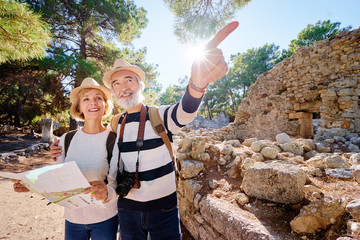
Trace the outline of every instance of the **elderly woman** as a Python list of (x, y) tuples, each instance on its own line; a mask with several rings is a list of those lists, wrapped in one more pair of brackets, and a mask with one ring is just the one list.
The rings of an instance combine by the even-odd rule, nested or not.
[[(108, 189), (105, 181), (109, 168), (107, 157), (107, 149), (106, 145), (110, 131), (102, 123), (103, 117), (111, 114), (112, 108), (110, 91), (106, 88), (101, 86), (92, 78), (85, 78), (80, 87), (74, 88), (70, 95), (71, 106), (70, 113), (74, 118), (85, 121), (83, 127), (77, 130), (73, 136), (67, 151), (62, 151), (61, 155), (57, 158), (57, 163), (61, 163), (75, 161), (85, 177), (89, 182), (91, 187), (83, 192), (90, 194), (98, 200), (102, 200), (104, 206), (91, 205), (80, 208), (65, 209), (65, 240), (76, 239), (82, 240), (89, 239), (96, 240), (103, 239), (105, 240), (116, 239), (118, 227), (116, 199), (107, 199), (108, 193)], [(18, 182), (14, 182), (14, 190), (18, 192), (28, 191), (25, 187)], [(64, 149), (64, 145), (66, 133), (60, 139), (59, 145)]]

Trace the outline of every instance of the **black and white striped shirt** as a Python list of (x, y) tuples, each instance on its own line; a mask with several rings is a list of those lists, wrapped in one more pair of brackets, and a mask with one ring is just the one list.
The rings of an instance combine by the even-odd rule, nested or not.
[[(139, 189), (132, 188), (126, 197), (119, 197), (118, 202), (118, 209), (124, 209), (142, 211), (151, 211), (170, 208), (176, 205), (177, 201), (174, 166), (167, 148), (160, 136), (156, 135), (150, 123), (148, 111), (147, 111), (144, 135), (144, 143), (139, 155), (139, 175), (141, 186)], [(180, 102), (174, 105), (168, 106), (160, 106), (159, 111), (160, 115), (164, 122), (165, 128), (171, 142), (172, 142), (172, 135), (180, 131), (181, 128), (192, 121), (195, 117), (202, 98), (194, 98), (186, 91)], [(136, 142), (139, 124), (140, 112), (128, 114), (124, 130), (123, 143), (121, 151), (122, 164), (123, 169), (129, 172), (135, 172), (136, 166), (135, 166), (138, 154)], [(114, 190), (117, 185), (116, 180), (117, 166), (119, 150), (117, 146), (118, 138), (117, 138), (114, 149), (108, 178), (110, 187)], [(109, 201), (117, 195), (114, 191), (109, 191), (108, 196)], [(120, 125), (123, 118), (122, 116), (119, 121), (117, 132), (119, 138)]]

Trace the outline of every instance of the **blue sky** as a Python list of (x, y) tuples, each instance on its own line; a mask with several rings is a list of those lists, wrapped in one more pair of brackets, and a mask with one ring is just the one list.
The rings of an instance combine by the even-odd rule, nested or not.
[[(292, 39), (296, 39), (298, 34), (301, 30), (305, 29), (308, 24), (314, 24), (318, 21), (330, 20), (332, 22), (341, 22), (341, 27), (351, 25), (353, 30), (360, 27), (360, 0), (252, 0), (249, 4), (237, 11), (234, 20), (239, 21), (239, 27), (222, 42), (219, 47), (223, 52), (226, 61), (230, 61), (230, 54), (242, 53), (252, 48), (258, 48), (267, 43), (274, 43), (282, 49), (287, 49), (289, 44)], [(147, 12), (148, 24), (147, 28), (143, 30), (140, 38), (133, 41), (135, 49), (147, 47), (146, 62), (158, 65), (157, 71), (160, 73), (157, 80), (163, 87), (162, 91), (171, 84), (178, 84), (178, 79), (190, 74), (192, 61), (191, 56), (192, 46), (179, 43), (174, 34), (174, 17), (162, 0), (133, 0), (138, 7), (143, 7)]]

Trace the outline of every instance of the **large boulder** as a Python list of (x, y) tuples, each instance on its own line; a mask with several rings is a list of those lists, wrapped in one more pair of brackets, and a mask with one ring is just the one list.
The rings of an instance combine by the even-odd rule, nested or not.
[(280, 203), (293, 204), (300, 202), (304, 196), (304, 187), (307, 177), (305, 172), (295, 165), (278, 163), (271, 163), (257, 162), (247, 169), (242, 184), (244, 190), (247, 195)]
[[(263, 225), (256, 216), (250, 213), (223, 200), (208, 196), (203, 198), (200, 203), (200, 212), (205, 221), (215, 228), (215, 230), (224, 236), (224, 239), (252, 239), (273, 240), (275, 239)], [(220, 239), (218, 238), (210, 237), (209, 239)]]

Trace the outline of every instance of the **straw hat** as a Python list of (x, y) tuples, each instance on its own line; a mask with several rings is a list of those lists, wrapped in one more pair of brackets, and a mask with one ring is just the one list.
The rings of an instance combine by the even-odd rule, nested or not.
[(79, 92), (83, 89), (97, 89), (103, 92), (103, 93), (109, 101), (111, 98), (111, 94), (109, 89), (105, 87), (101, 86), (92, 78), (85, 78), (79, 87), (74, 88), (70, 94), (70, 100), (72, 104), (75, 104), (77, 101), (79, 96), (78, 95)]
[(122, 59), (117, 59), (115, 61), (112, 69), (104, 74), (103, 78), (103, 82), (106, 87), (110, 88), (111, 86), (111, 76), (116, 72), (123, 70), (128, 70), (133, 72), (136, 74), (137, 74), (141, 81), (145, 82), (145, 74), (142, 69), (134, 65), (132, 65), (126, 61)]

